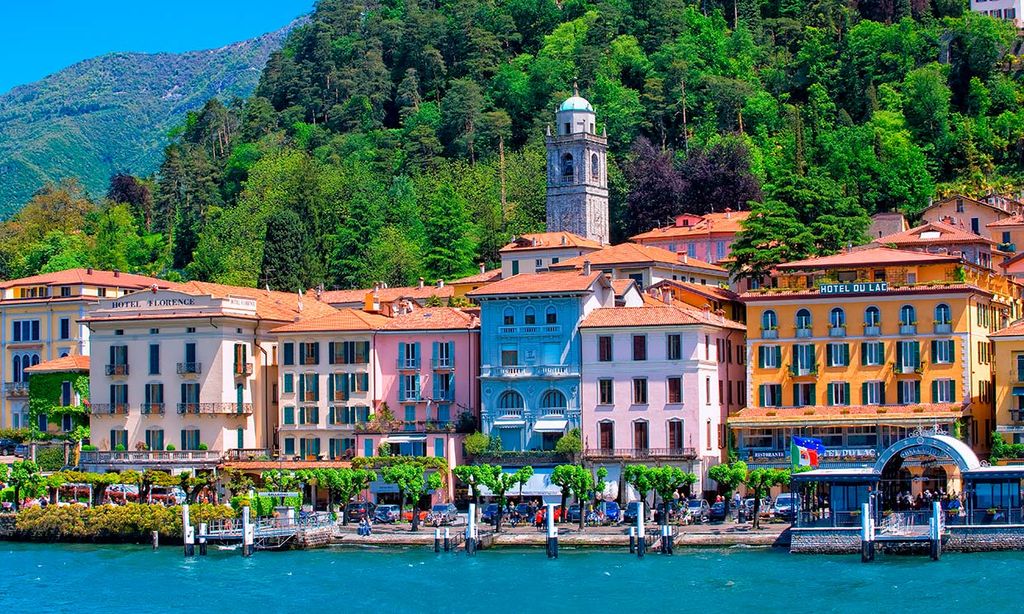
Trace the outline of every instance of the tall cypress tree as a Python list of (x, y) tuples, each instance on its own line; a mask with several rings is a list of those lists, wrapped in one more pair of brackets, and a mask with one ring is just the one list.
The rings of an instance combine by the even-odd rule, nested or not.
[(303, 222), (295, 212), (289, 209), (281, 209), (273, 214), (267, 222), (263, 256), (261, 265), (262, 281), (272, 289), (291, 292), (303, 290), (302, 283), (304, 234)]

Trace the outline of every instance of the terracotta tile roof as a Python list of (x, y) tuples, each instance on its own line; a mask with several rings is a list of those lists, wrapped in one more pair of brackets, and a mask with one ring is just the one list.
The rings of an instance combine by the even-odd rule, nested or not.
[(1019, 320), (1012, 323), (1007, 327), (993, 333), (988, 334), (990, 338), (1009, 337), (1024, 336), (1024, 320)]
[(1016, 215), (993, 222), (986, 225), (987, 228), (1020, 226), (1024, 225), (1024, 216), (1020, 215)]
[(680, 305), (669, 305), (659, 302), (655, 304), (646, 304), (641, 307), (620, 307), (595, 309), (580, 323), (580, 328), (635, 327), (658, 326), (709, 325), (744, 330), (745, 326), (711, 312)]
[(603, 246), (595, 241), (580, 236), (570, 232), (560, 231), (556, 232), (528, 233), (516, 238), (498, 251), (501, 252), (517, 252), (535, 250), (570, 247), (599, 249)]
[(867, 249), (850, 251), (828, 256), (811, 258), (777, 265), (778, 270), (809, 269), (819, 269), (858, 266), (873, 266), (959, 262), (961, 257), (949, 255), (939, 255), (907, 250), (901, 250), (884, 247), (874, 247)]
[(696, 235), (705, 235), (718, 233), (723, 234), (735, 234), (742, 230), (741, 223), (750, 216), (750, 211), (735, 211), (733, 212), (710, 213), (705, 215), (697, 222), (688, 226), (671, 226), (653, 229), (647, 232), (635, 235), (630, 239), (638, 241), (690, 237)]
[(372, 291), (372, 289), (327, 290), (321, 293), (320, 300), (325, 303), (335, 305), (354, 303), (364, 303), (366, 294)]
[(662, 248), (634, 243), (623, 243), (617, 245), (605, 247), (597, 251), (565, 260), (551, 266), (550, 270), (559, 270), (572, 267), (581, 268), (588, 259), (594, 267), (607, 266), (641, 265), (648, 266), (663, 264), (668, 266), (689, 267), (725, 273), (725, 268), (696, 259), (684, 256)]
[[(467, 293), (467, 296), (476, 297), (484, 296), (547, 293), (562, 293), (566, 292), (581, 293), (585, 292), (600, 280), (606, 279), (604, 274), (599, 271), (593, 271), (588, 277), (574, 269), (567, 271), (555, 271), (543, 273), (523, 274), (516, 275), (484, 286)], [(603, 282), (610, 285), (609, 281)]]
[(90, 365), (90, 360), (89, 356), (79, 355), (71, 355), (43, 362), (33, 366), (25, 368), (24, 371), (28, 373), (50, 373), (80, 371), (89, 371)]
[(985, 207), (1005, 214), (1009, 214), (1009, 212), (995, 204), (958, 194), (954, 194), (940, 200), (934, 202), (926, 208), (922, 210), (922, 214), (930, 210), (957, 200), (962, 200), (970, 204), (977, 206)]
[(623, 296), (630, 287), (635, 285), (635, 281), (628, 278), (622, 279), (613, 279), (611, 283), (615, 296), (619, 297)]
[(0, 288), (7, 288), (31, 285), (70, 285), (83, 284), (101, 286), (139, 289), (151, 287), (154, 283), (161, 288), (170, 288), (176, 285), (172, 282), (146, 276), (95, 269), (77, 268), (51, 273), (47, 273), (0, 282)]
[(497, 268), (448, 282), (448, 284), (464, 284), (487, 283), (499, 280), (501, 277), (501, 269)]
[(323, 317), (302, 320), (273, 329), (275, 333), (326, 332), (342, 331), (359, 332), (366, 332), (381, 329), (386, 325), (389, 319), (385, 316), (363, 312), (357, 309), (343, 308)]
[[(411, 299), (421, 302), (432, 297), (447, 299), (454, 296), (454, 288), (446, 283), (442, 288), (433, 285), (397, 287), (381, 288), (377, 289), (377, 294), (380, 301), (384, 303), (390, 303), (403, 298)], [(360, 289), (333, 291), (326, 291), (321, 294), (320, 301), (330, 305), (341, 305), (354, 303), (363, 304), (368, 294), (374, 292), (373, 288)], [(306, 296), (313, 296), (308, 291)]]
[(982, 243), (994, 245), (994, 241), (959, 227), (943, 222), (928, 222), (920, 226), (901, 232), (878, 238), (873, 241), (874, 244), (882, 245), (893, 244), (899, 246), (909, 246), (954, 243)]
[(406, 331), (429, 330), (470, 330), (479, 327), (479, 322), (477, 317), (459, 309), (447, 307), (413, 309), (411, 313), (398, 315), (389, 319), (383, 329), (389, 331), (399, 330)]
[(265, 290), (256, 288), (225, 285), (208, 282), (191, 281), (180, 285), (175, 289), (188, 293), (211, 296), (215, 298), (225, 298), (229, 296), (252, 299), (256, 301), (256, 312), (258, 317), (266, 319), (292, 321), (298, 318), (315, 318), (328, 315), (334, 312), (334, 308), (316, 300), (314, 296), (308, 293), (301, 298), (302, 309), (299, 309), (299, 294)]
[(776, 424), (818, 424), (826, 422), (836, 424), (873, 423), (893, 421), (910, 422), (919, 421), (923, 423), (937, 419), (951, 419), (961, 416), (968, 407), (957, 402), (956, 404), (928, 404), (873, 406), (753, 407), (746, 407), (727, 419), (730, 426), (742, 426), (753, 425), (764, 426)]
[(664, 280), (653, 285), (652, 288), (656, 288), (669, 287), (691, 292), (712, 299), (722, 301), (739, 301), (739, 295), (731, 290), (713, 285), (700, 284), (675, 280)]

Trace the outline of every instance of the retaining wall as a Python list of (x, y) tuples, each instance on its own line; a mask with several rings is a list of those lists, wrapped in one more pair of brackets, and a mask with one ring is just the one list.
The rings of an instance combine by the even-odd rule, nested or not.
[(860, 552), (860, 528), (791, 528), (790, 533), (790, 552), (795, 553), (822, 554), (848, 554)]

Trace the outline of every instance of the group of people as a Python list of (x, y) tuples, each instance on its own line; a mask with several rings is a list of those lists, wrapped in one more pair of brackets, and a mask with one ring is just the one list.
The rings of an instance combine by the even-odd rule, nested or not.
[(966, 507), (964, 498), (962, 493), (943, 492), (936, 490), (925, 489), (915, 496), (909, 491), (902, 491), (896, 494), (891, 503), (893, 511), (929, 511), (935, 501), (939, 502), (942, 510), (962, 514)]

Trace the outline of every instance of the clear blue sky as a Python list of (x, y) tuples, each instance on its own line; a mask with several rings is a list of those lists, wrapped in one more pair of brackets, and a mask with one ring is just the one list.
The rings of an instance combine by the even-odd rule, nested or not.
[(81, 60), (114, 51), (175, 52), (212, 48), (253, 37), (283, 27), (293, 19), (312, 10), (315, 0), (0, 0), (0, 94), (17, 85), (34, 81)]

